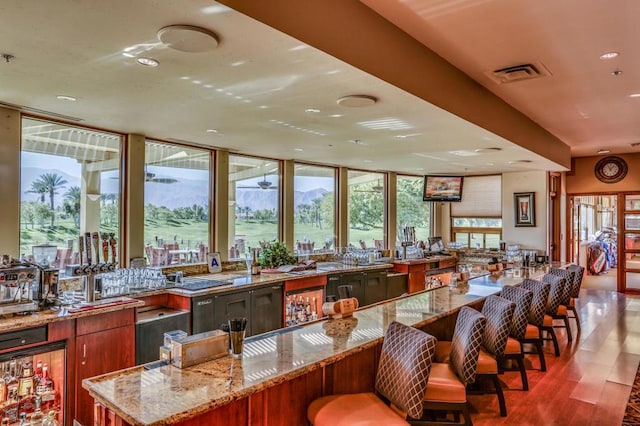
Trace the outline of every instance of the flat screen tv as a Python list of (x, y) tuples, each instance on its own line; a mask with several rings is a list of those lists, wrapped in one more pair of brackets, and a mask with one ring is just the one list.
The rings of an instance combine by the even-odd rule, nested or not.
[(424, 201), (447, 202), (461, 202), (463, 183), (463, 176), (452, 176), (428, 175), (424, 177), (423, 199)]

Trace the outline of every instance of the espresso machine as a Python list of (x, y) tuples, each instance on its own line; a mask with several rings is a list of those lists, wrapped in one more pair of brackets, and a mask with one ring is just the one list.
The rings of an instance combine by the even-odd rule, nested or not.
[(0, 315), (29, 312), (39, 310), (41, 285), (40, 280), (41, 276), (39, 268), (37, 266), (26, 264), (14, 264), (6, 265), (2, 264), (0, 267)]

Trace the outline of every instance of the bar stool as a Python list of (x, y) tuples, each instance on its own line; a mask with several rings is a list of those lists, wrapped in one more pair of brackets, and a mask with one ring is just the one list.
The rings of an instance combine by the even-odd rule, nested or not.
[[(549, 272), (550, 274), (558, 276), (564, 279), (564, 293), (557, 311), (555, 315), (551, 315), (553, 319), (562, 320), (567, 331), (567, 338), (570, 343), (572, 340), (572, 334), (569, 322), (568, 307), (570, 303), (572, 290), (575, 279), (575, 274), (572, 270), (566, 269), (551, 268)], [(562, 326), (556, 326), (557, 329)]]
[(573, 271), (575, 275), (574, 276), (574, 280), (571, 292), (571, 296), (569, 304), (567, 307), (568, 311), (571, 311), (573, 315), (567, 317), (575, 319), (577, 330), (579, 334), (581, 331), (581, 323), (575, 305), (575, 299), (579, 298), (579, 295), (584, 275), (585, 269), (583, 266), (573, 264), (568, 266), (568, 270)]
[(449, 353), (449, 361), (445, 363), (433, 363), (423, 403), (424, 412), (420, 420), (410, 420), (411, 425), (431, 425), (451, 422), (437, 420), (434, 413), (441, 411), (454, 413), (455, 422), (459, 420), (460, 413), (464, 418), (464, 425), (472, 425), (466, 395), (466, 386), (475, 381), (479, 352), (487, 319), (481, 313), (467, 306), (463, 306), (458, 314)]
[(550, 292), (550, 284), (531, 279), (524, 279), (520, 286), (521, 288), (529, 290), (533, 293), (533, 297), (527, 325), (524, 338), (519, 340), (522, 344), (526, 343), (535, 345), (540, 361), (540, 371), (546, 371), (546, 363), (542, 347), (543, 341), (541, 328), (543, 325), (546, 307)]
[(514, 360), (517, 362), (521, 377), (522, 385), (523, 390), (528, 390), (528, 379), (524, 362), (524, 353), (521, 341), (525, 336), (531, 304), (533, 299), (533, 293), (529, 290), (520, 287), (510, 286), (504, 286), (500, 294), (500, 296), (515, 303), (515, 308), (510, 329), (510, 335), (507, 340), (504, 353), (501, 360)]
[(375, 383), (376, 393), (364, 393), (323, 396), (313, 401), (308, 408), (306, 417), (313, 426), (391, 425), (408, 425), (405, 417), (419, 418), (422, 414), (422, 406), (437, 339), (422, 331), (393, 321), (389, 326), (384, 337)]
[[(542, 281), (550, 284), (551, 287), (542, 326), (539, 330), (546, 332), (548, 336), (545, 340), (552, 340), (555, 356), (559, 356), (560, 352), (557, 337), (554, 331), (554, 326), (553, 322), (554, 316), (557, 316), (558, 310), (562, 301), (566, 294), (568, 295), (565, 279), (559, 276), (548, 273), (542, 277)], [(567, 327), (568, 333), (570, 335), (570, 327)], [(565, 325), (566, 327), (568, 324), (568, 319)]]

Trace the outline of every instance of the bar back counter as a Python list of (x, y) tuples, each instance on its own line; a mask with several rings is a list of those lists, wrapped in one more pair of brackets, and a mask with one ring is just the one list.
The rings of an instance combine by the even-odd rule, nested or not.
[[(322, 320), (253, 337), (245, 343), (244, 356), (240, 361), (229, 356), (184, 369), (166, 365), (150, 364), (127, 369), (84, 380), (83, 386), (95, 400), (95, 425), (164, 425), (171, 424), (190, 425), (306, 425), (306, 408), (313, 399), (326, 394), (372, 391), (383, 336), (389, 323), (395, 321), (425, 330), (439, 339), (450, 339), (459, 309), (464, 305), (480, 309), (485, 298), (499, 292), (504, 285), (517, 285), (524, 279), (501, 273), (497, 275), (485, 275), (474, 278), (453, 288), (445, 287), (425, 291), (373, 305), (357, 311), (350, 319)], [(531, 278), (541, 278), (545, 270), (537, 269), (527, 275)]]

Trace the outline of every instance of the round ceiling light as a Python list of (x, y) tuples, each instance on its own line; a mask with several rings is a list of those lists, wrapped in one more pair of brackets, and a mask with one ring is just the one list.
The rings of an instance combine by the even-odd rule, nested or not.
[(214, 49), (218, 46), (219, 41), (215, 33), (203, 28), (189, 25), (172, 25), (160, 29), (157, 34), (158, 39), (164, 44), (171, 48), (179, 51), (192, 53), (209, 51)]
[(530, 160), (515, 160), (513, 161), (509, 161), (508, 164), (525, 164), (533, 162)]
[(379, 100), (375, 97), (367, 95), (349, 95), (338, 99), (337, 104), (344, 107), (351, 107), (355, 108), (372, 106)]
[(144, 57), (140, 57), (135, 60), (138, 64), (150, 67), (158, 67), (160, 63), (156, 60), (152, 58)]
[(620, 54), (617, 52), (608, 52), (601, 55), (600, 54), (600, 59), (606, 60), (608, 59), (612, 59), (618, 56)]
[(501, 148), (494, 147), (491, 147), (487, 148), (483, 148), (475, 149), (474, 151), (477, 153), (489, 153), (498, 152), (502, 150)]

